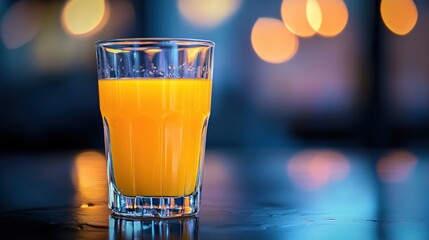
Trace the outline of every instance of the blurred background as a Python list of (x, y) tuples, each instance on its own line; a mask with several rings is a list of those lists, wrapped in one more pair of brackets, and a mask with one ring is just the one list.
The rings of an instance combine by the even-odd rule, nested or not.
[(429, 2), (422, 0), (269, 0), (150, 0), (146, 1), (118, 0), (70, 0), (66, 1), (44, 0), (1, 0), (0, 6), (0, 101), (2, 106), (0, 121), (0, 151), (37, 151), (91, 148), (103, 149), (102, 121), (98, 107), (98, 95), (94, 45), (97, 40), (114, 38), (147, 37), (201, 38), (215, 41), (216, 45), (212, 108), (207, 142), (208, 148), (234, 148), (299, 147), (306, 146), (327, 147), (332, 146), (366, 148), (391, 147), (429, 147)]

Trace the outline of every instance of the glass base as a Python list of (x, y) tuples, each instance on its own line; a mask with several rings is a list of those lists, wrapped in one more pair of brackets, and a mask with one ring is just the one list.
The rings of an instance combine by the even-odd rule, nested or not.
[(127, 196), (123, 195), (117, 191), (112, 191), (109, 197), (109, 207), (113, 212), (114, 214), (122, 216), (140, 218), (174, 218), (191, 216), (195, 216), (199, 213), (200, 199), (199, 190), (190, 195), (179, 197), (153, 197), (131, 196)]
[(173, 219), (134, 219), (136, 218), (127, 219), (127, 217), (117, 216), (113, 214), (109, 217), (109, 239), (176, 239), (197, 240), (199, 237), (199, 222), (198, 217), (193, 217)]

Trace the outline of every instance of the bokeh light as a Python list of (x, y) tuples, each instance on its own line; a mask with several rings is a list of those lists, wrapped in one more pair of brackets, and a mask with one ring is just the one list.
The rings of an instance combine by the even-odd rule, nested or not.
[(401, 35), (405, 35), (409, 33), (413, 29), (416, 24), (418, 17), (418, 13), (417, 8), (415, 4), (412, 0), (382, 0), (380, 8), (381, 14), (383, 21), (389, 30), (396, 34)]
[(310, 25), (316, 32), (320, 29), (322, 22), (322, 12), (319, 4), (317, 0), (309, 0), (307, 1), (306, 12), (307, 18)]
[(308, 150), (295, 155), (287, 162), (287, 172), (290, 179), (295, 186), (303, 190), (310, 191), (318, 190), (320, 189), (329, 183), (335, 181), (339, 181), (345, 178), (348, 174), (350, 169), (349, 162), (345, 156), (339, 152), (330, 150), (324, 150), (316, 151)]
[(107, 188), (104, 186), (99, 186), (96, 184), (107, 184), (106, 167), (106, 161), (104, 155), (97, 151), (90, 150), (79, 153), (75, 158), (75, 162), (74, 183), (78, 192), (76, 201), (81, 204), (81, 208), (87, 208), (92, 205), (96, 201), (105, 201), (107, 198), (107, 192), (103, 191)]
[(406, 151), (394, 151), (380, 159), (377, 164), (377, 172), (379, 177), (383, 182), (387, 182), (391, 183), (403, 181), (407, 179), (417, 163), (417, 157), (413, 153)]
[[(318, 34), (327, 37), (333, 37), (339, 34), (343, 31), (347, 24), (348, 20), (348, 12), (346, 4), (341, 0), (308, 0), (311, 1), (317, 1), (319, 7), (321, 11), (321, 21), (320, 25), (314, 24), (310, 25), (316, 30)], [(312, 23), (311, 16), (308, 16), (310, 23)]]
[[(309, 37), (313, 36), (316, 32), (309, 23), (308, 19), (317, 19), (317, 15), (315, 16), (309, 16), (306, 14), (318, 14), (317, 11), (313, 12), (307, 12), (307, 5), (308, 5), (306, 0), (283, 0), (281, 7), (281, 14), (283, 21), (286, 26), (288, 30), (300, 37)], [(314, 6), (310, 2), (310, 7)], [(315, 8), (310, 8), (313, 9)]]
[(108, 3), (104, 0), (69, 0), (65, 5), (63, 9), (61, 17), (63, 26), (67, 33), (71, 35), (89, 35), (93, 34), (97, 32), (104, 26), (108, 19), (109, 14)]
[(271, 18), (259, 18), (255, 23), (252, 30), (251, 35), (251, 40), (253, 48), (257, 55), (262, 59), (267, 62), (274, 63), (281, 63), (286, 61), (292, 58), (295, 54), (298, 48), (299, 42), (297, 37), (293, 34), (287, 30), (283, 23), (279, 20)]
[(4, 15), (1, 24), (1, 37), (6, 47), (10, 49), (14, 49), (22, 46), (29, 42), (36, 36), (39, 31), (41, 23), (41, 10), (37, 3), (38, 2), (26, 1), (19, 1), (10, 7)]
[(196, 26), (203, 27), (215, 27), (221, 24), (235, 13), (239, 8), (241, 6), (242, 0), (178, 0), (178, 7), (181, 14), (185, 19), (191, 23)]

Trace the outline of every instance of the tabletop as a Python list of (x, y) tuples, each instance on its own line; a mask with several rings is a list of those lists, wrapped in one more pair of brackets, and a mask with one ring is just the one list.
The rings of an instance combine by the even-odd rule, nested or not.
[(422, 150), (390, 150), (318, 149), (253, 149), (207, 150), (204, 169), (201, 212), (198, 217), (166, 220), (144, 219), (133, 220), (113, 216), (107, 206), (106, 162), (101, 151), (87, 150), (73, 152), (10, 154), (0, 155), (0, 222), (1, 234), (16, 239), (116, 239), (227, 239), (429, 239), (429, 194), (429, 152)]

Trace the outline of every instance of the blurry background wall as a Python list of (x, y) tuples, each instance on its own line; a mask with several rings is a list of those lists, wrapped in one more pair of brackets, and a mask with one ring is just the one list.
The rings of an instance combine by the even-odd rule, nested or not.
[(324, 145), (369, 147), (428, 146), (429, 142), (429, 35), (429, 2), (421, 0), (367, 0), (272, 0), (268, 1), (254, 0), (154, 0), (142, 1), (120, 0), (73, 0), (65, 1), (8, 0), (0, 2), (0, 104), (0, 151), (35, 150), (50, 150), (103, 147), (101, 118), (98, 108), (98, 97), (94, 42), (101, 39), (133, 37), (166, 37), (211, 39), (216, 42), (212, 111), (209, 127), (207, 147), (282, 147), (306, 145)]

